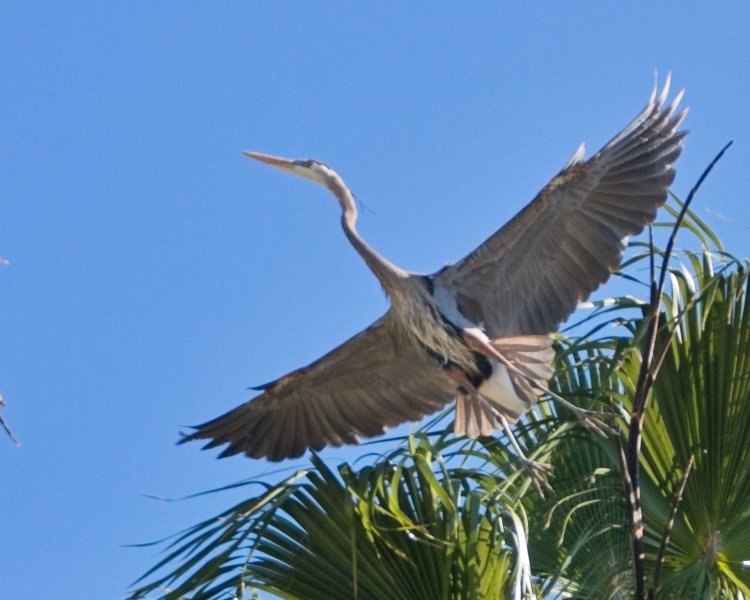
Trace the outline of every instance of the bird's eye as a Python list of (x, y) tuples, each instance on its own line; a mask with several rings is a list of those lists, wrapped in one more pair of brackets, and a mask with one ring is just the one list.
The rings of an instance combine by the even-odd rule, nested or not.
[(315, 163), (315, 161), (310, 159), (305, 159), (307, 160), (297, 160), (293, 162), (298, 166), (301, 166), (307, 168), (311, 168)]

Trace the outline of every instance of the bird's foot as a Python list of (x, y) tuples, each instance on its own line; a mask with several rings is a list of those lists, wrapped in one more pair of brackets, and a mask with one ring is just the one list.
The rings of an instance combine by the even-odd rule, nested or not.
[(617, 416), (613, 413), (593, 411), (579, 408), (575, 413), (585, 427), (601, 437), (606, 438), (610, 436), (617, 435), (617, 430), (604, 422), (602, 418), (611, 418)]
[(585, 427), (603, 438), (618, 434), (617, 430), (604, 422), (604, 419), (611, 419), (619, 416), (614, 413), (590, 410), (579, 407), (551, 391), (547, 390), (547, 394), (552, 397), (555, 401), (564, 406), (575, 414)]
[(549, 478), (552, 477), (553, 468), (551, 464), (535, 461), (530, 459), (525, 456), (518, 456), (519, 459), (535, 490), (540, 498), (544, 499), (544, 491), (553, 492), (553, 489), (549, 482)]

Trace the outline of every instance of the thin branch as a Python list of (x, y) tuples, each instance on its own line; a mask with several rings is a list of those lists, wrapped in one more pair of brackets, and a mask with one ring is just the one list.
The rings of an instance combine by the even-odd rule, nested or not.
[(657, 556), (653, 577), (652, 585), (648, 595), (649, 600), (654, 600), (656, 591), (658, 587), (661, 570), (665, 559), (666, 548), (669, 542), (670, 536), (686, 485), (689, 476), (694, 465), (694, 456), (691, 456), (681, 480), (672, 505), (670, 513), (661, 542)]
[[(642, 535), (642, 515), (640, 505), (636, 500), (635, 491), (628, 467), (628, 461), (625, 450), (624, 441), (621, 437), (617, 437), (618, 449), (618, 457), (622, 472), (626, 495), (626, 502), (628, 509), (628, 515), (631, 533), (634, 537), (640, 531)], [(639, 560), (635, 554), (633, 558), (634, 569), (638, 565), (642, 565), (642, 560)], [(643, 552), (642, 543), (639, 549), (634, 541), (633, 546), (633, 552)], [(638, 575), (639, 570), (636, 570), (636, 580)]]
[(729, 141), (720, 151), (706, 168), (701, 175), (696, 183), (690, 191), (686, 200), (683, 205), (669, 239), (666, 247), (662, 265), (661, 276), (658, 290), (660, 296), (663, 291), (666, 277), (668, 262), (670, 261), (673, 248), (677, 233), (677, 229), (680, 227), (697, 192), (714, 167), (733, 143), (733, 141)]
[[(0, 417), (0, 424), (6, 432), (8, 436), (9, 436), (11, 440), (16, 446), (20, 445), (19, 440), (15, 436), (5, 420), (1, 415)], [(0, 406), (5, 406), (5, 402), (1, 394), (0, 397)]]
[(645, 556), (643, 544), (643, 531), (642, 512), (640, 500), (640, 459), (643, 422), (648, 399), (652, 390), (661, 360), (657, 367), (654, 363), (654, 354), (658, 332), (659, 311), (669, 266), (677, 234), (692, 202), (701, 185), (713, 168), (733, 142), (729, 141), (721, 150), (703, 172), (691, 190), (679, 213), (671, 232), (663, 256), (658, 285), (655, 280), (655, 272), (653, 240), (651, 237), (651, 295), (649, 309), (647, 315), (647, 333), (644, 345), (642, 360), (635, 391), (627, 441), (626, 454), (627, 477), (625, 481), (631, 500), (631, 534), (634, 565), (635, 591), (635, 600), (643, 600), (645, 596)]
[(669, 266), (672, 257), (675, 241), (683, 221), (696, 194), (706, 178), (733, 142), (729, 141), (720, 151), (706, 168), (690, 191), (679, 213), (671, 232), (663, 255), (658, 284), (652, 290), (652, 295), (648, 315), (648, 331), (646, 346), (636, 389), (633, 410), (634, 414), (642, 414), (645, 410), (647, 397), (651, 390), (656, 373), (651, 369), (658, 328), (658, 315)]

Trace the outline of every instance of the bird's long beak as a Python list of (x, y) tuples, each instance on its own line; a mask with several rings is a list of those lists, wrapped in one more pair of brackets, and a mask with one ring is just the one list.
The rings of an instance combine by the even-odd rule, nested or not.
[(295, 160), (272, 156), (256, 152), (245, 151), (244, 154), (249, 157), (264, 163), (275, 167), (287, 173), (292, 174), (328, 187), (328, 185), (325, 180), (325, 174), (321, 172), (320, 164), (310, 160)]
[(287, 159), (250, 151), (245, 151), (244, 154), (249, 157), (259, 161), (287, 171), (293, 170), (294, 165), (294, 161)]

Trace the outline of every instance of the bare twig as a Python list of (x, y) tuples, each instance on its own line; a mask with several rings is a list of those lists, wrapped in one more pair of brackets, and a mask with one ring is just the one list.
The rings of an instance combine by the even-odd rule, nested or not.
[[(634, 539), (633, 546), (633, 552), (643, 552), (642, 539), (640, 544), (635, 544), (635, 538), (637, 534), (642, 536), (643, 530), (640, 503), (636, 501), (636, 491), (631, 478), (623, 438), (617, 437), (618, 449), (618, 458), (620, 463), (626, 495), (626, 502), (628, 509), (628, 516), (631, 533)], [(639, 565), (643, 566), (642, 556), (638, 555), (633, 556), (634, 567)], [(640, 571), (636, 570), (636, 579)]]
[(690, 473), (694, 464), (694, 456), (691, 456), (676, 492), (665, 529), (658, 552), (654, 571), (652, 584), (648, 596), (649, 600), (654, 600), (659, 581), (661, 569), (665, 559), (666, 550), (679, 506), (682, 500), (682, 496)]
[[(10, 438), (12, 442), (16, 445), (20, 445), (19, 440), (15, 436), (5, 420), (1, 415), (0, 418), (0, 424), (6, 432)], [(5, 402), (1, 394), (0, 397), (0, 406), (4, 406)]]
[(640, 458), (643, 422), (648, 401), (662, 360), (655, 363), (654, 357), (658, 328), (658, 317), (669, 265), (678, 231), (697, 192), (705, 179), (733, 142), (729, 141), (721, 150), (703, 172), (691, 190), (679, 213), (671, 232), (664, 252), (657, 284), (653, 247), (653, 239), (651, 239), (651, 294), (647, 317), (647, 333), (644, 345), (642, 360), (635, 391), (625, 453), (625, 464), (627, 473), (622, 472), (631, 505), (631, 534), (635, 582), (635, 599), (641, 600), (645, 599), (645, 554), (643, 544), (643, 532), (642, 511), (640, 501)]

